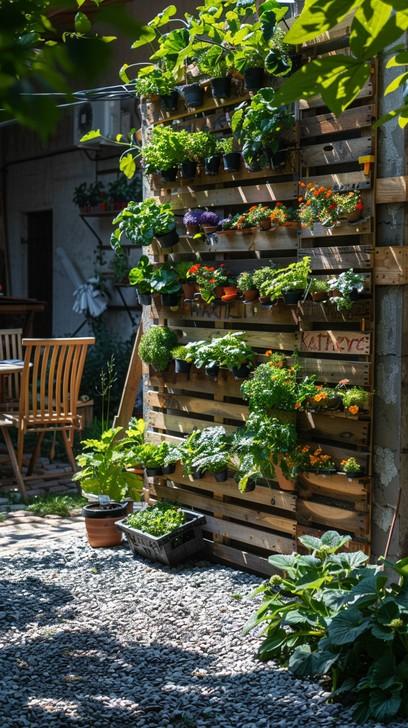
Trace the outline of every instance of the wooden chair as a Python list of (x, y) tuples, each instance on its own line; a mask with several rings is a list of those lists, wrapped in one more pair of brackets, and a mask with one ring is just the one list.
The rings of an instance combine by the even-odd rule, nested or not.
[[(20, 394), (20, 390), (21, 374), (11, 374), (9, 375), (3, 375), (0, 379), (1, 392), (0, 401), (0, 411), (14, 411), (18, 410)], [(23, 359), (22, 346), (22, 329), (0, 329), (0, 360), (11, 359)]]
[(46, 432), (55, 431), (61, 432), (68, 459), (73, 471), (77, 470), (72, 448), (75, 432), (81, 425), (77, 409), (79, 390), (88, 347), (95, 343), (95, 338), (23, 339), (24, 357), (24, 368), (21, 378), (21, 386), (19, 408), (19, 414), (12, 419), (18, 428), (17, 460), (20, 470), (23, 460), (25, 434), (28, 430), (38, 432), (36, 442), (29, 466), (29, 475), (33, 470), (40, 453), (42, 441)]

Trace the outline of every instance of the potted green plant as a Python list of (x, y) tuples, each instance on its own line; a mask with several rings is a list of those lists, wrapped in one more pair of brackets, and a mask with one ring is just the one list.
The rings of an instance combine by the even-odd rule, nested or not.
[(176, 228), (176, 221), (170, 203), (159, 204), (152, 198), (148, 198), (141, 202), (130, 202), (115, 218), (112, 224), (117, 226), (111, 237), (112, 247), (116, 250), (120, 249), (122, 237), (126, 237), (129, 242), (137, 246), (146, 246), (151, 244), (155, 237), (162, 247), (172, 247), (178, 242), (178, 234)]
[(146, 476), (149, 477), (155, 477), (163, 474), (164, 463), (168, 448), (168, 444), (164, 442), (159, 444), (149, 443), (144, 443), (137, 448), (136, 457), (138, 462), (144, 467)]
[(202, 229), (206, 234), (210, 234), (217, 231), (220, 218), (216, 212), (206, 210), (202, 212), (200, 220), (200, 225)]
[(179, 564), (192, 556), (203, 548), (202, 526), (205, 521), (205, 516), (166, 503), (158, 502), (153, 506), (149, 506), (139, 513), (129, 516), (117, 525), (125, 535), (134, 555), (138, 554), (151, 560), (159, 562), (171, 567)]
[(245, 332), (238, 331), (229, 333), (219, 339), (220, 361), (220, 365), (231, 371), (235, 379), (244, 379), (248, 377), (254, 362), (254, 353), (252, 347), (244, 340)]
[(187, 108), (197, 109), (203, 105), (204, 95), (204, 89), (199, 82), (192, 82), (184, 84), (180, 88), (180, 92), (184, 100), (185, 104)]
[(141, 256), (137, 266), (133, 267), (129, 272), (129, 281), (131, 285), (135, 286), (138, 295), (139, 301), (141, 305), (151, 305), (152, 281), (155, 268), (150, 262), (148, 256)]
[(90, 210), (90, 206), (88, 186), (86, 182), (84, 182), (74, 188), (73, 202), (78, 206), (81, 214), (85, 214)]
[(353, 302), (357, 300), (359, 296), (364, 290), (364, 277), (361, 273), (356, 273), (352, 268), (328, 280), (328, 285), (331, 301), (335, 304), (338, 311), (346, 311), (351, 309)]
[(192, 350), (185, 345), (178, 345), (171, 350), (171, 355), (175, 362), (175, 374), (187, 374), (190, 372), (191, 364), (193, 360), (193, 354)]
[(139, 347), (139, 355), (142, 360), (153, 367), (156, 371), (161, 372), (166, 370), (172, 358), (171, 351), (177, 344), (177, 338), (176, 333), (164, 326), (152, 326), (142, 335)]
[(316, 393), (315, 376), (299, 377), (299, 371), (297, 366), (288, 367), (276, 366), (271, 360), (257, 366), (250, 376), (241, 386), (242, 396), (248, 401), (250, 410), (264, 412), (268, 414), (273, 414), (275, 410), (294, 411), (300, 409), (307, 400)]
[(228, 74), (228, 65), (225, 50), (221, 47), (213, 45), (204, 49), (199, 55), (197, 62), (199, 70), (203, 75), (210, 79), (211, 91), (214, 99), (222, 99), (229, 98), (231, 94), (231, 78)]
[(237, 281), (238, 288), (242, 295), (245, 303), (253, 302), (258, 297), (258, 293), (255, 286), (252, 273), (245, 271), (239, 274)]
[(215, 378), (218, 376), (220, 365), (220, 354), (219, 339), (208, 340), (196, 342), (193, 361), (194, 365), (199, 369), (204, 369), (206, 374), (211, 378)]
[(176, 180), (178, 168), (185, 156), (185, 152), (183, 146), (183, 135), (169, 127), (164, 125), (154, 127), (149, 142), (144, 145), (141, 151), (142, 165), (146, 174), (160, 173), (161, 177), (167, 182), (172, 182)]
[(117, 521), (125, 515), (127, 508), (127, 503), (122, 502), (126, 495), (140, 499), (143, 483), (140, 476), (128, 470), (133, 464), (135, 457), (135, 451), (143, 437), (143, 427), (138, 428), (138, 438), (123, 437), (123, 428), (117, 427), (109, 429), (102, 433), (100, 439), (89, 439), (82, 442), (82, 453), (76, 457), (80, 470), (72, 476), (75, 481), (79, 482), (83, 491), (98, 497), (98, 502), (85, 506), (83, 510), (89, 543), (93, 548), (119, 545), (121, 541), (121, 535), (116, 526)]
[(370, 398), (370, 394), (362, 387), (355, 386), (344, 390), (340, 389), (338, 390), (342, 399), (345, 411), (349, 414), (356, 415), (361, 411), (367, 411), (369, 408)]
[(170, 265), (163, 265), (155, 268), (152, 275), (151, 282), (151, 288), (153, 293), (160, 294), (161, 296), (162, 305), (166, 307), (173, 307), (178, 305), (180, 299), (181, 285), (176, 271)]
[(129, 261), (128, 257), (123, 250), (119, 252), (116, 252), (113, 258), (112, 263), (112, 272), (114, 277), (114, 281), (116, 285), (127, 285), (129, 282)]
[(194, 280), (198, 286), (198, 292), (204, 302), (209, 304), (223, 295), (223, 287), (228, 281), (228, 275), (225, 270), (223, 264), (217, 266), (207, 266), (196, 262), (188, 271), (188, 278)]
[(178, 133), (183, 135), (183, 144), (185, 157), (181, 164), (181, 176), (185, 179), (192, 179), (196, 176), (197, 170), (197, 164), (210, 155), (215, 148), (215, 144), (214, 135), (206, 131), (189, 132), (184, 130)]
[(179, 447), (168, 444), (167, 450), (164, 458), (163, 465), (163, 475), (169, 475), (175, 473), (177, 463), (181, 461), (181, 452)]
[(268, 292), (273, 285), (274, 280), (280, 270), (270, 267), (272, 266), (265, 266), (254, 271), (252, 275), (253, 284), (258, 292), (261, 305), (269, 306), (271, 301), (270, 296)]
[(298, 301), (305, 297), (308, 286), (309, 277), (311, 272), (311, 261), (310, 257), (306, 256), (301, 260), (291, 264), (282, 269), (278, 270), (274, 276), (269, 286), (265, 286), (265, 291), (272, 301), (278, 300), (282, 296), (285, 304), (290, 305), (296, 305)]
[(194, 295), (198, 290), (193, 276), (190, 276), (189, 273), (191, 269), (194, 264), (190, 261), (178, 261), (175, 265), (175, 269), (182, 287), (184, 297), (184, 301), (193, 301)]
[(361, 477), (362, 473), (362, 468), (360, 464), (356, 458), (351, 456), (352, 457), (345, 458), (340, 461), (340, 470), (338, 474), (345, 475), (349, 478)]
[(327, 280), (320, 278), (312, 277), (310, 281), (309, 290), (309, 294), (314, 302), (319, 302), (326, 301), (329, 297), (329, 285)]
[(221, 161), (221, 151), (215, 135), (210, 133), (208, 136), (206, 143), (203, 149), (204, 163), (204, 174), (210, 176), (216, 176), (219, 172)]
[[(224, 428), (221, 426), (215, 427), (208, 427), (201, 430), (194, 430), (183, 442), (180, 447), (181, 453), (181, 460), (185, 474), (190, 475), (196, 480), (201, 479), (207, 471), (208, 467), (214, 468), (210, 471), (215, 473), (225, 471), (226, 464), (228, 460), (229, 440)], [(223, 456), (218, 458), (217, 462), (209, 460), (214, 455)], [(220, 462), (224, 457), (224, 463)]]
[(217, 141), (216, 151), (222, 155), (224, 170), (228, 172), (238, 172), (241, 166), (241, 156), (240, 152), (234, 149), (234, 139), (231, 135), (230, 137), (224, 137)]
[(135, 91), (137, 96), (154, 99), (158, 96), (163, 110), (169, 113), (173, 113), (177, 110), (179, 95), (177, 89), (175, 88), (176, 84), (175, 79), (171, 71), (163, 69), (158, 66), (149, 66), (140, 72), (135, 82)]

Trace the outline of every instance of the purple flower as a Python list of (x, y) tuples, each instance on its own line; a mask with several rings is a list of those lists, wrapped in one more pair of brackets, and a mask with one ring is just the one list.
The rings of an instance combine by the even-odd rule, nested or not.
[(190, 225), (199, 225), (201, 222), (202, 214), (203, 214), (201, 210), (190, 210), (185, 213), (185, 214), (183, 218), (183, 222), (185, 226)]
[(202, 213), (200, 223), (202, 226), (206, 226), (213, 227), (217, 226), (219, 222), (219, 216), (215, 213), (211, 211), (206, 211)]

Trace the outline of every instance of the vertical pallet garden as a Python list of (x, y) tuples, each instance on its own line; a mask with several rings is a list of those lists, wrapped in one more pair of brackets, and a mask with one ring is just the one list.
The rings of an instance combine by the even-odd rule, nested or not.
[[(201, 174), (192, 181), (164, 183), (152, 176), (150, 194), (161, 202), (170, 202), (179, 220), (190, 207), (205, 207), (217, 211), (222, 216), (246, 209), (254, 203), (295, 202), (300, 194), (299, 181), (311, 181), (343, 191), (361, 189), (364, 202), (364, 217), (356, 222), (328, 228), (317, 224), (311, 228), (281, 227), (273, 231), (222, 232), (196, 239), (186, 236), (179, 227), (180, 241), (170, 253), (152, 245), (148, 252), (154, 262), (192, 260), (197, 253), (202, 261), (222, 261), (232, 273), (257, 269), (273, 262), (280, 267), (310, 255), (313, 274), (327, 278), (351, 268), (364, 274), (366, 296), (353, 303), (351, 310), (339, 313), (334, 305), (307, 301), (294, 305), (277, 304), (266, 309), (258, 303), (214, 303), (184, 302), (174, 309), (164, 308), (155, 300), (144, 323), (166, 325), (177, 333), (180, 344), (232, 331), (245, 331), (247, 340), (262, 361), (267, 350), (279, 351), (290, 357), (297, 351), (303, 374), (315, 374), (319, 383), (332, 385), (343, 379), (372, 391), (373, 327), (374, 190), (375, 166), (363, 161), (375, 154), (375, 134), (371, 127), (375, 112), (375, 75), (349, 110), (336, 119), (318, 98), (298, 103), (296, 110), (296, 132), (289, 140), (285, 166), (277, 170), (263, 169), (257, 172), (222, 173), (212, 178)], [(147, 480), (148, 500), (164, 499), (199, 510), (207, 515), (205, 530), (214, 557), (264, 573), (271, 573), (266, 557), (270, 552), (287, 553), (296, 548), (296, 536), (305, 533), (319, 533), (329, 528), (352, 534), (351, 547), (369, 550), (370, 518), (372, 412), (351, 416), (341, 412), (321, 411), (294, 414), (301, 441), (320, 445), (337, 459), (354, 456), (368, 475), (351, 480), (339, 475), (301, 474), (295, 493), (282, 491), (276, 482), (257, 486), (253, 492), (241, 493), (233, 479), (218, 484), (211, 475), (198, 481), (184, 475), (179, 465), (174, 475)], [(190, 375), (158, 374), (144, 365), (146, 416), (149, 440), (176, 442), (195, 429), (221, 423), (230, 432), (245, 421), (248, 409), (240, 393), (240, 384), (225, 370), (214, 381), (196, 369)], [(219, 105), (208, 96), (202, 108), (188, 112), (181, 105), (173, 116), (163, 114), (156, 103), (143, 104), (144, 134), (150, 126), (168, 124), (193, 131), (204, 127), (215, 133), (229, 129), (231, 111), (247, 97), (238, 81), (232, 97)], [(310, 52), (319, 53), (318, 44), (302, 50), (305, 60)], [(321, 52), (330, 50), (330, 39), (325, 39)]]

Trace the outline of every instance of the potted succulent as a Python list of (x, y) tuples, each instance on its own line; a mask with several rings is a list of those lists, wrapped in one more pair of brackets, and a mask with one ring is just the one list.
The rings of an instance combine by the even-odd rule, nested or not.
[(338, 390), (342, 399), (344, 408), (347, 414), (356, 415), (361, 411), (366, 411), (369, 409), (370, 397), (370, 393), (361, 387), (355, 386), (344, 390), (340, 389)]
[(152, 326), (142, 335), (139, 346), (139, 355), (142, 360), (153, 367), (156, 371), (161, 372), (166, 370), (172, 358), (171, 351), (177, 344), (177, 336), (173, 331), (164, 326)]
[(202, 212), (201, 210), (188, 210), (184, 215), (183, 219), (183, 223), (186, 228), (187, 235), (193, 236), (199, 233), (201, 220)]
[(143, 483), (140, 476), (128, 470), (135, 462), (135, 453), (143, 436), (144, 427), (139, 428), (137, 437), (123, 437), (123, 428), (117, 427), (104, 431), (99, 440), (95, 439), (83, 440), (82, 445), (83, 449), (77, 460), (80, 470), (74, 474), (73, 479), (79, 482), (84, 493), (92, 494), (93, 497), (97, 496), (98, 500), (83, 508), (89, 544), (94, 548), (120, 545), (121, 535), (116, 526), (117, 521), (125, 516), (128, 504), (123, 502), (125, 495), (140, 499)]
[(166, 307), (173, 307), (178, 306), (180, 298), (181, 286), (176, 270), (168, 265), (163, 265), (155, 268), (152, 275), (151, 282), (151, 289), (153, 293), (160, 294), (161, 296), (162, 305)]
[(349, 478), (361, 477), (362, 473), (362, 468), (360, 464), (355, 457), (348, 457), (340, 461), (340, 470), (338, 474), (345, 475)]
[(175, 362), (175, 374), (187, 374), (190, 372), (191, 364), (193, 360), (193, 354), (192, 350), (185, 345), (178, 345), (171, 350), (171, 355)]
[(254, 362), (254, 353), (251, 346), (244, 340), (245, 332), (232, 332), (219, 339), (219, 349), (221, 354), (220, 361), (220, 365), (231, 371), (235, 379), (244, 379), (248, 377)]
[(309, 290), (309, 294), (314, 302), (319, 302), (326, 301), (329, 297), (329, 285), (327, 280), (320, 278), (313, 277), (310, 281)]
[(171, 567), (181, 563), (192, 556), (203, 548), (202, 527), (206, 517), (170, 504), (158, 502), (153, 506), (149, 506), (140, 512), (129, 516), (118, 524), (119, 529), (125, 534), (134, 555), (138, 554), (151, 560), (159, 562)]
[(204, 90), (199, 82), (193, 82), (185, 84), (180, 87), (180, 92), (184, 100), (186, 107), (189, 108), (195, 109), (203, 105), (204, 95)]
[(328, 280), (328, 285), (331, 301), (335, 304), (338, 311), (350, 310), (354, 301), (358, 299), (359, 295), (364, 291), (364, 278), (362, 274), (354, 272), (352, 268)]
[(138, 296), (139, 301), (141, 305), (151, 305), (152, 284), (152, 280), (155, 268), (150, 262), (147, 256), (141, 256), (137, 266), (133, 267), (129, 272), (129, 281), (131, 285), (135, 286)]
[(212, 211), (203, 211), (201, 215), (200, 224), (201, 227), (206, 234), (210, 234), (214, 232), (218, 229), (218, 225), (220, 220), (218, 214)]
[(252, 302), (257, 299), (258, 295), (254, 282), (252, 273), (244, 271), (239, 274), (237, 281), (238, 288), (242, 295), (245, 303)]
[(231, 78), (228, 74), (228, 65), (224, 49), (218, 46), (213, 45), (203, 50), (199, 55), (197, 63), (200, 73), (210, 79), (211, 91), (214, 99), (222, 99), (229, 98), (231, 94)]
[(234, 139), (231, 135), (231, 137), (225, 137), (217, 141), (217, 152), (221, 154), (223, 159), (223, 164), (225, 172), (238, 172), (241, 166), (241, 155), (239, 151), (234, 150)]

